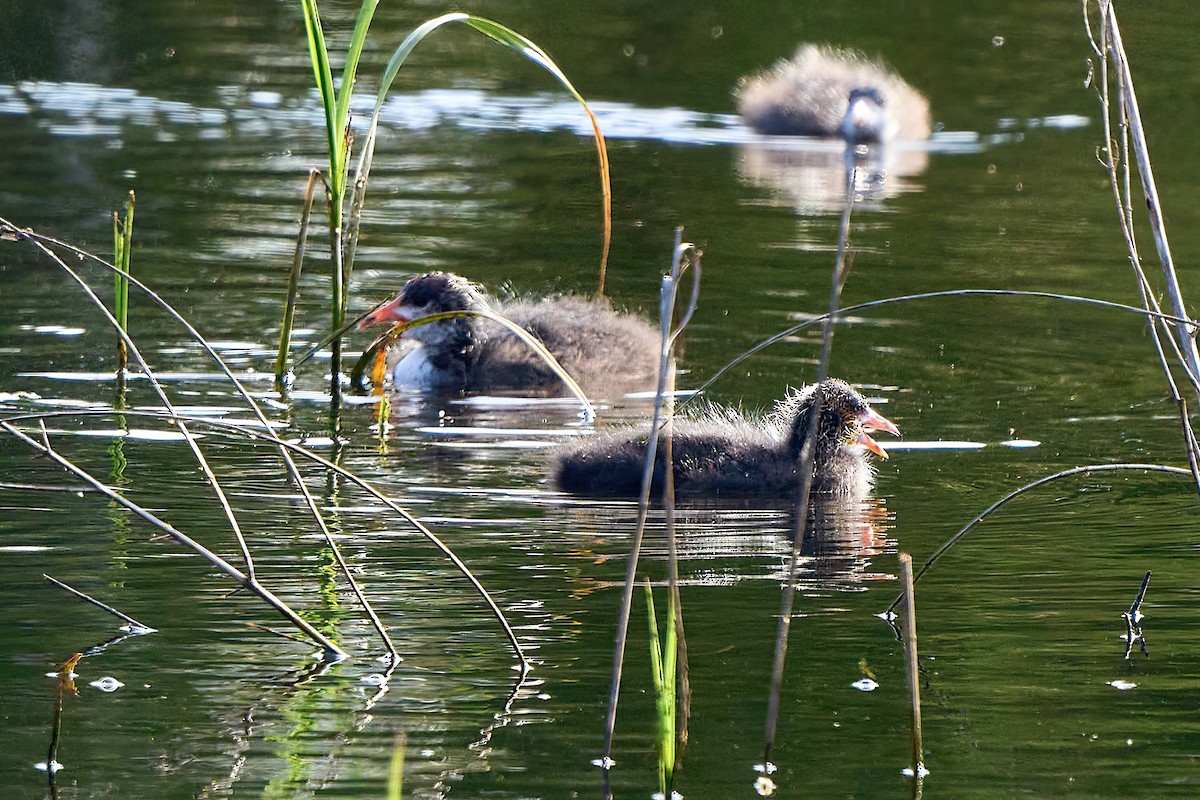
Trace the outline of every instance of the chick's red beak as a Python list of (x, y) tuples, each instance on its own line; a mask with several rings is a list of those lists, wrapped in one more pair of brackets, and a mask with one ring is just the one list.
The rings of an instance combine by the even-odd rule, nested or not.
[(865, 430), (857, 437), (856, 443), (864, 446), (883, 459), (889, 458), (887, 452), (868, 434), (866, 430), (881, 430), (899, 436), (900, 432), (897, 426), (872, 409), (869, 408), (860, 415), (860, 422)]
[(864, 430), (855, 441), (855, 443), (865, 446), (872, 452), (885, 460), (889, 457), (886, 451), (868, 434)]
[(864, 415), (860, 418), (864, 427), (870, 430), (882, 430), (897, 436), (901, 435), (898, 427), (878, 413), (873, 409), (868, 408)]
[(391, 323), (401, 323), (410, 321), (412, 318), (401, 301), (401, 295), (373, 310), (359, 321), (357, 327), (361, 330), (371, 326), (386, 322)]

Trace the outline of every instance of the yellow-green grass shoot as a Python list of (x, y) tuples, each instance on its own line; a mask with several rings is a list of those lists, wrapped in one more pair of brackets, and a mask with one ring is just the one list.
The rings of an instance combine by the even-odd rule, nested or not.
[(655, 693), (656, 716), (658, 721), (660, 791), (663, 797), (671, 797), (674, 779), (676, 736), (676, 685), (677, 663), (676, 608), (672, 594), (668, 593), (667, 619), (661, 646), (651, 586), (647, 578), (645, 585), (649, 621), (651, 672)]
[(316, 0), (302, 0), (310, 58), (325, 117), (329, 163), (328, 181), (331, 195), (329, 217), (333, 263), (332, 296), (332, 327), (339, 327), (344, 319), (346, 308), (345, 288), (349, 277), (347, 265), (343, 261), (344, 252), (342, 242), (345, 190), (347, 181), (349, 149), (349, 107), (361, 55), (378, 0), (365, 0), (360, 8), (343, 67), (340, 85), (335, 88), (329, 57)]
[(389, 767), (387, 790), (387, 800), (401, 800), (402, 792), (403, 774), (406, 746), (406, 735), (402, 732), (396, 735)]
[[(114, 316), (122, 331), (128, 332), (128, 307), (129, 285), (128, 276), (130, 271), (135, 199), (134, 191), (130, 189), (125, 206), (125, 217), (122, 221), (118, 211), (113, 213), (114, 258), (113, 263), (117, 270), (114, 274)], [(123, 372), (127, 365), (127, 351), (123, 341), (118, 337), (118, 371)]]

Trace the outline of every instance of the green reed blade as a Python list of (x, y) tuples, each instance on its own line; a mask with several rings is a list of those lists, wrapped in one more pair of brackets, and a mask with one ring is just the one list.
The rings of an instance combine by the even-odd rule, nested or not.
[(406, 735), (402, 732), (396, 735), (390, 762), (386, 796), (388, 800), (401, 800), (402, 792), (403, 774), (406, 746)]
[(344, 126), (336, 113), (338, 105), (326, 44), (317, 7), (316, 0), (301, 0), (309, 49), (315, 80), (321, 99), (325, 115), (327, 142), (330, 164), (329, 173), (335, 196), (340, 197), (344, 164), (342, 156), (344, 144)]
[(672, 785), (674, 776), (676, 732), (676, 682), (677, 646), (675, 616), (676, 610), (673, 597), (669, 591), (665, 633), (661, 644), (651, 586), (648, 578), (644, 584), (648, 611), (651, 672), (655, 696), (655, 705), (658, 724), (660, 790), (666, 797)]
[(369, 175), (377, 136), (378, 121), (385, 99), (399, 71), (415, 47), (432, 32), (450, 23), (461, 22), (525, 57), (547, 70), (582, 106), (591, 121), (596, 139), (603, 201), (604, 237), (601, 261), (601, 293), (603, 289), (603, 277), (611, 241), (611, 196), (609, 166), (606, 145), (595, 116), (584, 99), (550, 57), (531, 40), (492, 20), (463, 13), (451, 13), (427, 21), (411, 32), (394, 51), (388, 62), (380, 83), (366, 141), (360, 153), (355, 181), (364, 185)]
[(342, 80), (337, 99), (335, 118), (345, 124), (349, 122), (349, 108), (359, 62), (373, 16), (380, 0), (364, 0), (359, 12), (349, 46), (342, 74)]
[(118, 321), (122, 330), (127, 330), (128, 318), (128, 303), (129, 283), (126, 275), (130, 273), (135, 195), (131, 189), (126, 201), (124, 221), (115, 211), (113, 215), (114, 245), (114, 258), (113, 263), (121, 272), (115, 273), (114, 282), (114, 316)]

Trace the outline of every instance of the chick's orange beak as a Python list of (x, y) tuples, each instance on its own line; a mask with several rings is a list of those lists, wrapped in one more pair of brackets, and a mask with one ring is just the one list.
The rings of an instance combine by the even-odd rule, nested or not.
[(374, 309), (359, 321), (357, 326), (359, 330), (385, 322), (396, 323), (409, 322), (413, 318), (406, 313), (406, 309), (401, 302), (402, 297), (398, 296), (389, 302)]
[(854, 442), (867, 447), (869, 450), (885, 460), (889, 457), (886, 451), (868, 434), (864, 430)]
[(864, 446), (883, 459), (889, 458), (887, 452), (868, 434), (866, 430), (881, 430), (899, 436), (900, 432), (897, 426), (888, 420), (873, 409), (869, 408), (860, 415), (860, 422), (865, 430), (857, 437), (856, 443)]
[(871, 430), (882, 430), (897, 436), (901, 435), (897, 426), (872, 409), (867, 409), (867, 411), (861, 420), (864, 427)]

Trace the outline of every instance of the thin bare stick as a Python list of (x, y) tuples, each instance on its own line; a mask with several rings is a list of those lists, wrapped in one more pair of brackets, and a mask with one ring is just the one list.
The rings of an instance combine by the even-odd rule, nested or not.
[[(1157, 464), (1127, 463), (1088, 465), (1064, 470), (1036, 480), (1009, 493), (981, 512), (935, 551), (926, 561), (914, 579), (914, 583), (919, 581), (938, 559), (972, 529), (995, 511), (1017, 497), (1033, 489), (1060, 479), (1076, 475), (1125, 470), (1144, 471), (1153, 471), (1183, 475), (1191, 477), (1191, 472), (1186, 469)], [(903, 598), (899, 595), (888, 608), (886, 613), (891, 614)]]
[[(229, 434), (255, 439), (300, 456), (336, 474), (343, 479), (361, 488), (412, 526), (445, 555), (464, 576), (485, 602), (505, 633), (520, 663), (522, 678), (532, 668), (520, 646), (515, 633), (497, 604), (466, 564), (426, 526), (364, 479), (299, 444), (282, 440), (269, 429), (260, 430), (224, 420), (204, 417), (184, 417), (192, 424)], [(12, 423), (61, 417), (102, 416), (109, 412), (100, 410), (75, 409), (16, 415), (6, 418), (4, 422)], [(170, 419), (172, 415), (156, 410), (132, 410), (125, 412), (128, 416)]]
[[(397, 651), (381, 621), (348, 568), (318, 506), (286, 448), (279, 447), (279, 453), (289, 476), (300, 492), (307, 508), (340, 566), (346, 579), (390, 653), (395, 655)], [(211, 345), (178, 311), (142, 282), (130, 275), (128, 281), (185, 329), (213, 360), (261, 423), (269, 428), (269, 421), (258, 404)], [(50, 248), (51, 244), (91, 260), (112, 271), (117, 271), (113, 265), (94, 255), (67, 243), (37, 234), (31, 230), (18, 228), (0, 216), (0, 233), (30, 242), (69, 274), (94, 301), (112, 325), (112, 316), (82, 279)], [(174, 409), (149, 366), (133, 345), (132, 340), (121, 331), (123, 337), (135, 352), (138, 360), (165, 407)], [(223, 504), (247, 563), (247, 572), (253, 577), (252, 558), (226, 500)], [(197, 459), (207, 470), (207, 462), (184, 427), (181, 431)], [(214, 488), (223, 501), (224, 497), (217, 483)], [(180, 419), (174, 413), (171, 418)]]
[(348, 654), (322, 634), (267, 589), (213, 552), (141, 506), (129, 500), (62, 456), (55, 450), (30, 437), (7, 421), (0, 421), (0, 427), (39, 453), (50, 458), (77, 477), (85, 481), (114, 502), (124, 507), (159, 529), (174, 541), (191, 549), (243, 587), (263, 600), (325, 650), (327, 655), (345, 658)]
[[(1114, 9), (1108, 0), (1098, 0), (1101, 33), (1098, 39), (1092, 29), (1089, 13), (1090, 0), (1083, 0), (1083, 19), (1092, 49), (1100, 61), (1100, 80), (1096, 87), (1101, 106), (1103, 127), (1107, 143), (1102, 161), (1108, 173), (1128, 256), (1145, 309), (1159, 311), (1159, 305), (1142, 266), (1134, 232), (1134, 213), (1131, 187), (1130, 140), (1137, 159), (1154, 235), (1171, 298), (1177, 310), (1184, 308), (1170, 252), (1127, 58), (1121, 42)], [(1184, 440), (1194, 480), (1200, 493), (1200, 445), (1186, 416), (1186, 409), (1167, 360), (1154, 319), (1147, 321), (1172, 398), (1181, 409)], [(1176, 322), (1175, 335), (1167, 328), (1165, 321), (1159, 320), (1195, 391), (1200, 395), (1200, 370), (1197, 365), (1194, 337), (1195, 328)], [(1121, 110), (1121, 140), (1119, 144), (1113, 136), (1109, 65), (1111, 61), (1117, 72), (1118, 103)], [(1117, 160), (1122, 164), (1118, 172)]]
[(914, 781), (921, 781), (924, 772), (920, 694), (920, 683), (917, 644), (915, 602), (912, 561), (911, 554), (899, 553), (900, 578), (902, 587), (902, 595), (905, 599), (903, 606), (903, 626), (906, 657), (906, 675), (910, 701), (911, 723), (911, 759)]
[[(635, 533), (631, 543), (617, 626), (610, 690), (605, 721), (603, 752), (598, 762), (602, 769), (606, 795), (608, 791), (608, 772), (613, 764), (612, 749), (625, 649), (638, 561), (648, 512), (659, 439), (656, 434), (648, 437)], [(660, 300), (661, 343), (659, 376), (651, 432), (659, 431), (665, 412), (664, 400), (670, 382), (669, 373), (673, 366), (673, 344), (693, 313), (699, 290), (699, 269), (693, 271), (693, 291), (688, 307), (679, 326), (672, 328), (679, 281), (689, 258), (695, 251), (693, 244), (682, 242), (682, 228), (675, 231), (670, 273), (663, 278)], [(673, 467), (668, 461), (665, 468), (669, 474)]]
[[(770, 682), (766, 715), (763, 766), (764, 774), (769, 774), (772, 769), (770, 757), (776, 738), (780, 701), (800, 557), (800, 552), (808, 516), (817, 435), (806, 436), (798, 458), (799, 491), (794, 510), (793, 539), (786, 582), (783, 589)], [(847, 143), (846, 152), (845, 203), (840, 225), (837, 253), (833, 267), (828, 311), (822, 318), (822, 344), (817, 369), (817, 386), (827, 377), (835, 323), (839, 314), (841, 292), (848, 274), (846, 255), (848, 245), (850, 220), (855, 200), (855, 170), (851, 145)], [(817, 432), (823, 401), (823, 393), (819, 389), (813, 393), (814, 400), (808, 412), (807, 431)]]
[(1181, 429), (1187, 446), (1186, 450), (1190, 469), (1194, 479), (1197, 483), (1198, 492), (1200, 492), (1200, 445), (1197, 441), (1188, 413), (1186, 402), (1175, 389), (1177, 407), (1180, 417)]
[[(1176, 323), (1184, 323), (1194, 329), (1200, 328), (1200, 324), (1196, 320), (1180, 318), (1164, 313), (1148, 312), (1145, 308), (1087, 297), (1048, 292), (994, 289), (959, 289), (928, 292), (897, 296), (868, 301), (840, 308), (838, 314), (844, 317), (851, 313), (897, 303), (948, 297), (978, 297), (989, 296), (1038, 298), (1085, 304), (1147, 316)], [(698, 387), (691, 396), (679, 404), (678, 411), (698, 397), (720, 378), (745, 360), (774, 344), (785, 340), (814, 325), (823, 324), (830, 318), (830, 314), (823, 314), (793, 325), (763, 340), (724, 365)]]
[[(112, 313), (80, 275), (34, 234), (22, 231), (23, 238), (57, 264), (76, 283), (113, 329), (140, 366), (160, 401), (167, 410), (174, 412), (173, 405), (134, 341)], [(174, 423), (191, 451), (224, 513), (241, 551), (247, 574), (252, 581), (255, 577), (253, 559), (233, 510), (216, 476), (195, 439), (189, 432), (185, 423), (176, 417)], [(101, 259), (95, 258), (115, 272), (122, 275), (133, 285), (141, 287), (140, 282), (127, 273)], [(0, 217), (0, 225), (12, 225)]]
[(140, 622), (128, 615), (48, 575), (43, 573), (43, 578), (58, 587), (102, 609), (126, 622), (132, 632), (139, 634), (157, 632), (157, 630)]
[[(1137, 160), (1139, 174), (1162, 270), (1166, 279), (1166, 286), (1176, 317), (1187, 318), (1187, 312), (1178, 281), (1167, 237), (1158, 194), (1131, 72), (1122, 41), (1115, 10), (1110, 0), (1099, 0), (1100, 11), (1106, 23), (1107, 51), (1117, 72), (1117, 81), (1121, 91), (1121, 100), (1132, 138), (1133, 152)], [(1194, 378), (1200, 379), (1200, 353), (1188, 327), (1177, 322), (1176, 330), (1177, 340), (1184, 352), (1186, 367)]]
[[(320, 170), (314, 168), (310, 170), (301, 214), (300, 229), (298, 233), (291, 270), (289, 276), (284, 314), (281, 324), (279, 345), (275, 367), (275, 380), (277, 390), (282, 394), (287, 388), (287, 362), (299, 290), (299, 281), (303, 266), (307, 246), (308, 230), (318, 182), (325, 182)], [(327, 182), (325, 188), (327, 197), (331, 192)]]

